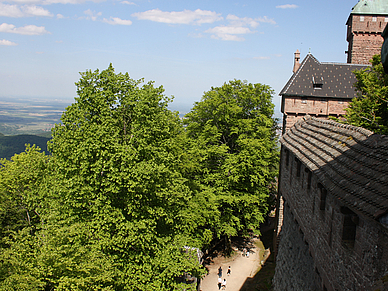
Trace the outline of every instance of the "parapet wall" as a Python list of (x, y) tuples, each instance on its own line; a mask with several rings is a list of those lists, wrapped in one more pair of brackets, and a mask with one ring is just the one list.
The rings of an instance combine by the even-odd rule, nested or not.
[(309, 249), (303, 238), (303, 235), (298, 224), (293, 215), (287, 202), (285, 202), (283, 217), (283, 225), (280, 233), (281, 237), (278, 249), (278, 254), (276, 260), (276, 272), (273, 281), (274, 291), (282, 291), (286, 290), (291, 291), (298, 291), (302, 290), (307, 291), (312, 290), (321, 290), (317, 283), (319, 280), (314, 270), (314, 263), (312, 258), (309, 254)]

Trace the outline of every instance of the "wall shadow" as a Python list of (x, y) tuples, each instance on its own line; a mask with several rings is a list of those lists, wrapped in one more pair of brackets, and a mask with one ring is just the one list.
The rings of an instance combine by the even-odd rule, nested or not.
[(270, 254), (268, 258), (264, 261), (262, 261), (262, 265), (253, 277), (247, 278), (243, 285), (239, 291), (253, 291), (258, 290), (263, 291), (272, 290), (272, 279), (274, 275), (275, 269), (275, 264), (273, 250), (273, 236), (276, 223), (275, 217), (269, 217), (268, 222), (262, 225), (260, 229), (261, 233), (260, 239), (264, 246), (265, 250), (269, 250)]

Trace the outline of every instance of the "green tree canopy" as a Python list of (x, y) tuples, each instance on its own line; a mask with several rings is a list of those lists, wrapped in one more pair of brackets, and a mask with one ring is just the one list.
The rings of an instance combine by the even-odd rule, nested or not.
[(273, 117), (274, 104), (271, 102), (273, 91), (268, 85), (255, 84), (234, 80), (220, 87), (216, 87), (205, 93), (200, 102), (195, 103), (194, 108), (184, 117), (188, 135), (194, 145), (190, 154), (198, 159), (198, 167), (193, 169), (193, 174), (200, 185), (201, 190), (207, 198), (217, 210), (218, 214), (213, 216), (209, 226), (218, 237), (224, 235), (228, 237), (237, 235), (239, 231), (257, 230), (268, 211), (268, 200), (270, 191), (277, 173), (278, 153), (276, 133), (276, 121)]
[(381, 63), (380, 55), (376, 55), (371, 59), (372, 67), (357, 71), (353, 71), (358, 81), (354, 85), (359, 95), (351, 101), (348, 108), (345, 109), (346, 113), (343, 117), (342, 122), (353, 125), (363, 127), (380, 134), (388, 134), (388, 76), (385, 72)]
[(55, 126), (49, 146), (55, 160), (61, 183), (57, 196), (60, 201), (60, 217), (65, 220), (67, 225), (80, 224), (89, 232), (89, 244), (108, 258), (113, 268), (115, 290), (169, 290), (178, 284), (174, 279), (186, 272), (197, 275), (202, 272), (198, 263), (198, 258), (187, 251), (183, 251), (183, 246), (200, 247), (203, 242), (195, 235), (196, 229), (192, 229), (188, 213), (195, 212), (190, 203), (192, 193), (185, 178), (181, 174), (180, 154), (184, 151), (179, 143), (183, 131), (183, 127), (178, 116), (166, 108), (170, 99), (163, 95), (163, 87), (154, 87), (152, 82), (144, 84), (142, 80), (137, 81), (130, 78), (128, 74), (116, 74), (110, 65), (107, 70), (81, 73), (81, 80), (76, 83), (78, 96), (73, 104), (67, 108), (62, 117), (62, 124)]
[(205, 272), (199, 263), (199, 249), (207, 247), (214, 237), (229, 238), (239, 232), (258, 228), (268, 210), (268, 200), (277, 172), (278, 153), (276, 135), (276, 120), (272, 118), (274, 106), (271, 101), (273, 92), (268, 86), (235, 80), (210, 90), (185, 118), (186, 128), (176, 113), (169, 111), (168, 106), (171, 99), (165, 96), (163, 87), (130, 78), (128, 74), (115, 73), (111, 64), (105, 71), (85, 71), (76, 85), (78, 98), (62, 115), (62, 123), (54, 126), (48, 148), (53, 155), (47, 156), (34, 146), (8, 160), (0, 160), (0, 290), (194, 290), (196, 286), (182, 283), (188, 275), (201, 276)]

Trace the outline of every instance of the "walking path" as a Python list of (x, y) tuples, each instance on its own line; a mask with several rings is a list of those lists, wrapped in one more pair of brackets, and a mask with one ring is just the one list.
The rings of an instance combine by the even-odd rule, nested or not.
[[(206, 265), (209, 271), (209, 273), (201, 280), (200, 290), (205, 291), (215, 291), (219, 290), (218, 284), (218, 269), (221, 265), (222, 271), (222, 279), (226, 278), (226, 290), (231, 291), (239, 291), (246, 281), (248, 279), (254, 277), (260, 266), (260, 262), (263, 257), (263, 249), (259, 249), (254, 242), (259, 239), (254, 238), (250, 245), (250, 254), (249, 258), (242, 255), (242, 250), (236, 250), (234, 256), (230, 258), (226, 258), (222, 256), (218, 256), (213, 259), (210, 264)], [(227, 270), (230, 265), (231, 269), (231, 275), (227, 275)]]

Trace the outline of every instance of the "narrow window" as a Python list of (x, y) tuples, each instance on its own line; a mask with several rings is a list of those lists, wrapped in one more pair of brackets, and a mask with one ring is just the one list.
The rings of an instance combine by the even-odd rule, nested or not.
[(363, 22), (364, 20), (364, 16), (360, 16), (360, 21)]
[(377, 22), (377, 17), (375, 16), (373, 16), (372, 19), (373, 22)]
[(301, 162), (296, 158), (295, 157), (296, 164), (297, 162), (297, 167), (296, 176), (299, 177), (301, 176)]
[(325, 210), (326, 206), (326, 203), (327, 191), (323, 186), (323, 185), (319, 183), (318, 186), (318, 187), (320, 190), (320, 198), (319, 196), (320, 201), (319, 206), (320, 210)]
[(387, 22), (388, 22), (388, 17), (385, 17), (384, 21)]
[(289, 150), (286, 149), (285, 151), (286, 153), (286, 165), (288, 168), (289, 164)]
[(342, 237), (342, 241), (346, 246), (350, 247), (354, 247), (354, 244), (356, 236), (356, 231), (358, 223), (358, 216), (352, 211), (349, 208), (345, 207), (341, 207), (341, 212), (343, 215), (343, 226)]
[(310, 170), (306, 169), (308, 171), (307, 184), (307, 189), (309, 190), (311, 189), (312, 173)]

